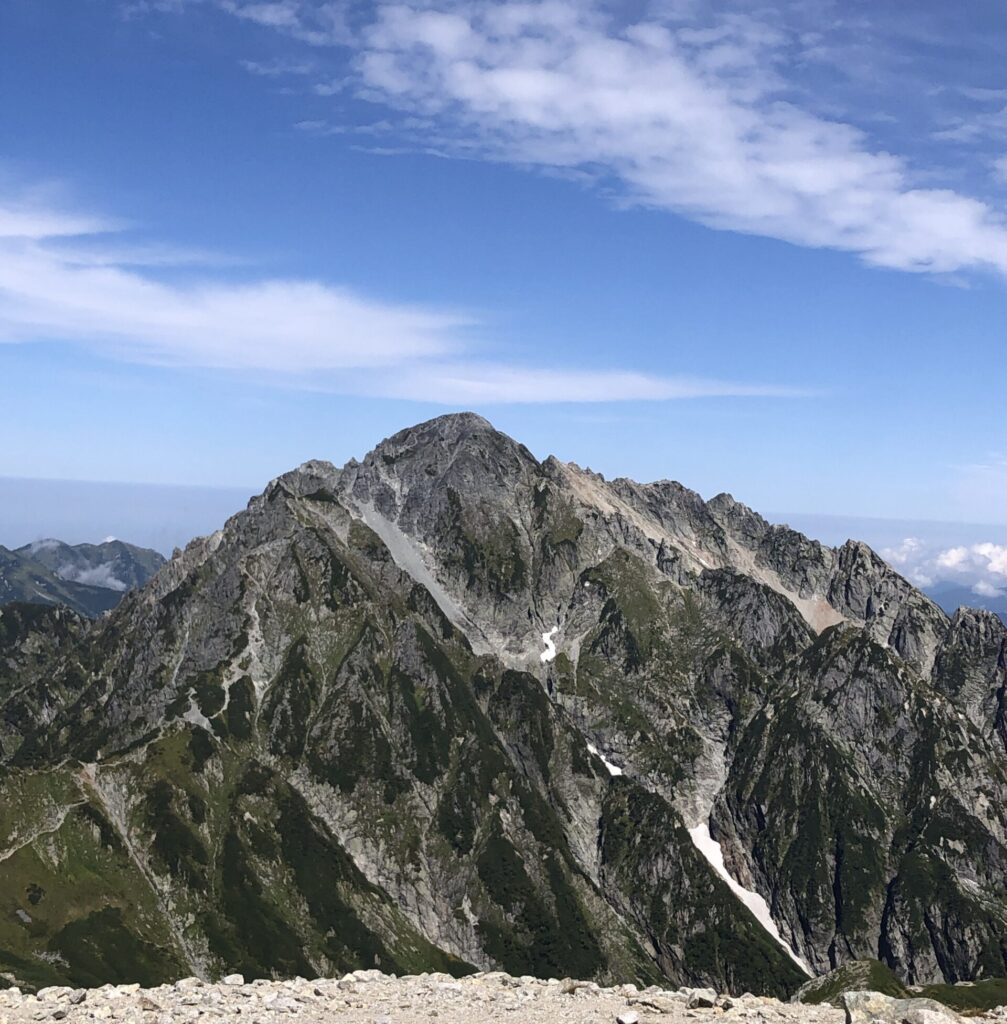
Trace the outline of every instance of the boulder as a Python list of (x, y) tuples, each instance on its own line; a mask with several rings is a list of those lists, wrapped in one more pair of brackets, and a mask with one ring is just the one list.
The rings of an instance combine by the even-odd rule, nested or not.
[(843, 993), (841, 1000), (846, 1013), (846, 1024), (930, 1024), (954, 1024), (961, 1021), (960, 1016), (947, 1007), (933, 1000), (924, 998), (895, 998), (871, 991), (852, 991)]

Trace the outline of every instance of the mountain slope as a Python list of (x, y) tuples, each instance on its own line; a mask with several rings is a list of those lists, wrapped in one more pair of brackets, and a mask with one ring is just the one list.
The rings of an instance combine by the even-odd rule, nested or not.
[(1007, 596), (987, 597), (978, 594), (970, 587), (949, 581), (942, 581), (925, 588), (926, 594), (949, 614), (953, 614), (959, 608), (967, 608), (994, 612), (1003, 620), (1007, 620)]
[(40, 540), (16, 549), (16, 553), (42, 564), (62, 580), (124, 592), (142, 585), (166, 562), (159, 552), (111, 538), (97, 544), (82, 544), (70, 545), (54, 539)]
[(81, 614), (92, 616), (100, 614), (114, 607), (121, 599), (121, 593), (104, 588), (61, 579), (40, 563), (28, 557), (0, 546), (0, 605), (16, 602), (23, 602), (65, 606)]
[[(306, 974), (375, 966), (389, 970), (502, 968), (514, 973), (685, 982), (790, 994), (805, 980), (795, 955), (817, 972), (879, 954), (909, 982), (1005, 972), (1003, 630), (947, 616), (859, 543), (832, 550), (765, 521), (726, 495), (706, 502), (678, 484), (611, 481), (551, 458), (542, 462), (480, 418), (462, 413), (403, 431), (341, 470), (317, 461), (279, 478), (213, 537), (196, 541), (103, 620), (66, 631), (44, 622), (0, 629), (8, 669), (0, 675), (1, 860), (15, 882), (0, 920), (0, 970), (27, 983), (109, 977), (128, 968), (148, 981), (185, 973)], [(707, 826), (734, 880), (763, 898), (786, 950), (731, 890), (693, 840)], [(105, 957), (82, 963), (80, 935)]]
[(158, 552), (111, 540), (98, 545), (84, 544), (70, 546), (55, 539), (34, 542), (12, 551), (0, 545), (0, 605), (17, 601), (47, 604), (61, 604), (83, 615), (96, 616), (116, 606), (127, 590), (144, 584), (165, 562)]

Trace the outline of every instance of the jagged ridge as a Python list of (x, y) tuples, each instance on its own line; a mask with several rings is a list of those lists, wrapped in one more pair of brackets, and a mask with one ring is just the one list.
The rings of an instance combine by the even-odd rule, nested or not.
[[(314, 461), (276, 480), (215, 536), (194, 542), (102, 622), (65, 631), (20, 625), (1, 679), (4, 816), (0, 857), (14, 882), (0, 939), (0, 970), (29, 984), (85, 977), (156, 982), (182, 973), (319, 974), (357, 967), (462, 972), (494, 966), (519, 973), (700, 984), (789, 995), (804, 975), (695, 848), (689, 830), (707, 824), (734, 879), (763, 896), (783, 941), (816, 972), (877, 955), (910, 983), (1005, 972), (1004, 627), (994, 617), (962, 610), (951, 620), (861, 543), (830, 549), (766, 521), (725, 494), (706, 502), (677, 483), (634, 484), (533, 455), (479, 417), (462, 413), (404, 430), (342, 469)], [(558, 653), (543, 661), (547, 632)], [(98, 958), (79, 962), (85, 944)]]

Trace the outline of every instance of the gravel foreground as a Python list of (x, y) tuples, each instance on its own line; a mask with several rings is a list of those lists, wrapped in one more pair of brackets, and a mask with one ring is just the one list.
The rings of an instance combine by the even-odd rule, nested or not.
[(245, 982), (238, 974), (212, 984), (192, 978), (147, 990), (135, 985), (104, 986), (96, 989), (46, 988), (31, 996), (12, 989), (0, 991), (0, 1024), (43, 1021), (113, 1021), (128, 1024), (170, 1024), (200, 1020), (253, 1024), (333, 1022), (337, 1024), (401, 1024), (434, 1021), (438, 1024), (474, 1024), (500, 1020), (534, 1024), (673, 1024), (677, 1021), (793, 1021), (802, 1024), (842, 1024), (845, 1013), (830, 1006), (794, 1005), (759, 996), (719, 996), (710, 989), (666, 990), (654, 987), (641, 990), (630, 984), (606, 989), (590, 982), (511, 976), (500, 972), (482, 973), (458, 980), (442, 973), (396, 978), (374, 971), (358, 971), (338, 979)]

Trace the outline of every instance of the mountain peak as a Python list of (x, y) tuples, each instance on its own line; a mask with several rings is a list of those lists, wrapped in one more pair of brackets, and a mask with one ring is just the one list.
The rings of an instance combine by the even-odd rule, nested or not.
[(475, 437), (489, 435), (505, 436), (499, 431), (485, 418), (473, 412), (463, 411), (441, 415), (404, 429), (381, 442), (377, 447), (400, 446), (410, 442), (452, 444)]
[(529, 470), (537, 470), (538, 462), (527, 448), (496, 428), (485, 418), (469, 411), (443, 415), (402, 430), (379, 443), (365, 458), (359, 468), (358, 478), (371, 477), (376, 473), (382, 478), (390, 475), (400, 481), (395, 489), (408, 488), (419, 480), (428, 485), (431, 480), (441, 480), (446, 473), (452, 477), (461, 476), (467, 483), (478, 487), (491, 486), (491, 481), (511, 481)]
[[(827, 548), (764, 519), (725, 493), (707, 501), (678, 483), (611, 480), (532, 453), (473, 413), (454, 413), (403, 430), (342, 469), (314, 460), (278, 479), (213, 536), (193, 543), (142, 592), (93, 625), (56, 627), (16, 611), (0, 618), (0, 803), (17, 809), (17, 835), (49, 835), (97, 873), (85, 892), (44, 865), (34, 842), (15, 846), (4, 869), (25, 882), (23, 915), (0, 915), (0, 949), (14, 949), (36, 985), (123, 976), (66, 935), (112, 934), (110, 949), (141, 948), (139, 967), (158, 980), (239, 969), (264, 977), (386, 966), (400, 972), (503, 969), (549, 976), (687, 982), (788, 994), (805, 979), (795, 957), (817, 972), (832, 968), (836, 948), (863, 959), (880, 948), (905, 979), (974, 977), (985, 951), (1002, 946), (1007, 825), (991, 795), (1003, 791), (1003, 629), (993, 619), (959, 613), (957, 627), (866, 547)], [(947, 823), (978, 841), (954, 847), (919, 841)], [(66, 572), (97, 580), (88, 545)], [(149, 859), (107, 856), (108, 843), (128, 840)], [(914, 931), (925, 913), (941, 914), (949, 930)], [(46, 917), (48, 907), (70, 907), (75, 918)], [(102, 561), (121, 581), (127, 565)]]

